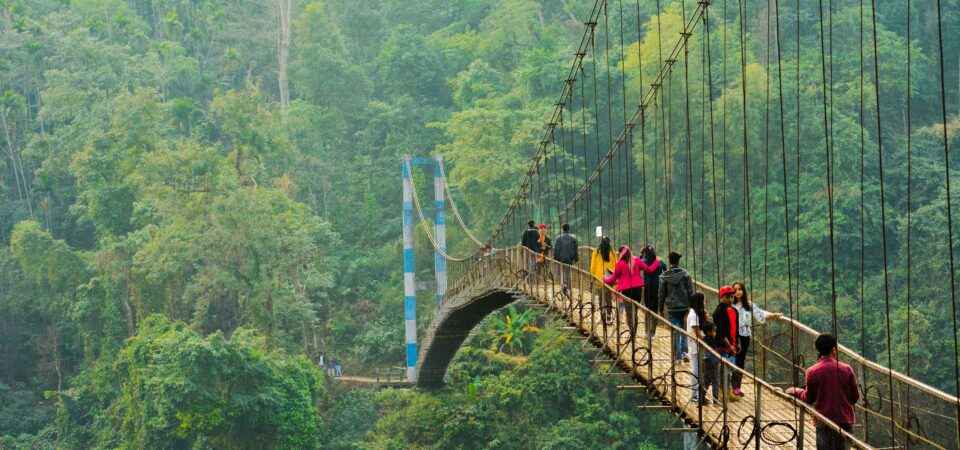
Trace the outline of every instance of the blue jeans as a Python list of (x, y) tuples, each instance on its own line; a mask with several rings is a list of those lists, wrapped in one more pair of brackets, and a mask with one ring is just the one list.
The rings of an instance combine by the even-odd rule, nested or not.
[[(851, 442), (832, 429), (824, 425), (816, 424), (817, 448), (819, 450), (847, 450), (851, 448)], [(841, 429), (847, 432), (852, 432), (852, 426), (847, 424), (839, 425)]]
[[(687, 342), (686, 336), (678, 332), (674, 331), (674, 341), (677, 354), (673, 356), (678, 359), (683, 355), (688, 353)], [(669, 312), (668, 315), (669, 321), (675, 326), (681, 329), (685, 329), (686, 325), (685, 320), (688, 312)]]
[(724, 392), (727, 392), (731, 389), (732, 367), (736, 365), (736, 355), (730, 355), (722, 354), (724, 360), (730, 363), (727, 367), (723, 368), (725, 374), (721, 383), (722, 385), (721, 387)]

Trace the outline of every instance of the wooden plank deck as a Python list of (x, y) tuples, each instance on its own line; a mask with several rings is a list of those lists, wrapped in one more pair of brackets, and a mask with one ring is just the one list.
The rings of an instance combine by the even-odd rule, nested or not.
[[(598, 305), (591, 290), (572, 288), (570, 296), (560, 295), (560, 284), (540, 282), (533, 287), (522, 284), (519, 289), (562, 316), (573, 326), (577, 327), (583, 335), (590, 336), (595, 345), (603, 346), (608, 356), (615, 357), (619, 366), (648, 386), (652, 383), (656, 394), (651, 396), (671, 406), (673, 410), (689, 427), (696, 428), (702, 423), (705, 436), (711, 445), (720, 447), (725, 423), (729, 434), (728, 448), (756, 448), (753, 438), (753, 418), (757, 409), (757, 395), (761, 395), (760, 410), (762, 436), (760, 449), (799, 448), (797, 438), (802, 429), (803, 448), (816, 449), (816, 434), (812, 421), (808, 420), (801, 426), (802, 408), (796, 408), (792, 399), (775, 393), (766, 386), (759, 389), (749, 376), (744, 376), (742, 389), (746, 397), (737, 402), (728, 402), (725, 419), (723, 405), (716, 403), (702, 407), (702, 415), (697, 405), (691, 401), (692, 390), (689, 386), (691, 367), (689, 361), (674, 366), (671, 355), (671, 330), (665, 321), (653, 319), (657, 325), (652, 342), (652, 375), (646, 359), (648, 340), (645, 336), (644, 313), (640, 313), (634, 345), (637, 350), (635, 358), (631, 357), (629, 329), (623, 312), (619, 312), (615, 323), (604, 328), (599, 309), (591, 306)], [(579, 309), (578, 304), (592, 305)], [(712, 394), (708, 392), (707, 397), (712, 399)]]

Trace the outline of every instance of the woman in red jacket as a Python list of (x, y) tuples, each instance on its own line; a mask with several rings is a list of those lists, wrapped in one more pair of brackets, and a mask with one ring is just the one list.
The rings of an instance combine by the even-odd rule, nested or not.
[(624, 246), (619, 259), (616, 264), (614, 272), (603, 281), (607, 284), (612, 284), (616, 281), (616, 290), (622, 295), (634, 301), (626, 303), (626, 310), (631, 338), (635, 335), (637, 320), (636, 305), (642, 302), (644, 281), (642, 272), (651, 273), (659, 267), (660, 261), (656, 260), (651, 264), (647, 264), (642, 258), (634, 257), (629, 247)]

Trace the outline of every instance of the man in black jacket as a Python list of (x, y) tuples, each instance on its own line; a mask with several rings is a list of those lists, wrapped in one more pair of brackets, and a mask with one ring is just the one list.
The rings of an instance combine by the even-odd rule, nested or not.
[(566, 290), (570, 285), (572, 266), (578, 262), (578, 242), (575, 236), (569, 233), (570, 226), (566, 223), (562, 225), (562, 233), (556, 239), (554, 251), (554, 259), (563, 264), (560, 268), (560, 275), (561, 283)]
[(529, 228), (523, 233), (522, 238), (521, 245), (533, 252), (527, 255), (528, 261), (528, 282), (532, 284), (535, 283), (537, 266), (537, 255), (541, 251), (539, 239), (539, 232), (533, 220), (529, 220), (527, 223)]
[[(669, 321), (679, 329), (686, 329), (685, 320), (690, 308), (690, 297), (694, 294), (692, 280), (688, 272), (678, 266), (682, 255), (672, 250), (668, 255), (669, 269), (661, 274), (658, 289), (658, 311), (662, 316), (665, 312)], [(688, 352), (686, 339), (681, 333), (674, 331), (673, 336), (676, 352), (675, 363), (680, 364)]]
[[(728, 367), (735, 367), (735, 357), (738, 343), (737, 336), (739, 324), (739, 315), (736, 309), (731, 306), (735, 290), (730, 286), (722, 286), (719, 291), (719, 303), (713, 313), (713, 320), (717, 327), (717, 340), (718, 346), (716, 350), (730, 363)], [(726, 375), (720, 383), (720, 389), (724, 396), (728, 396), (730, 401), (738, 401), (741, 397), (736, 395), (730, 387), (730, 370), (726, 370)]]

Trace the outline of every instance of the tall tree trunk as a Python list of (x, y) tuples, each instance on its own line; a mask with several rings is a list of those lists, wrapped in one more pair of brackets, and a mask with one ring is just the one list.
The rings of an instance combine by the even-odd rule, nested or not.
[[(34, 218), (32, 207), (32, 201), (30, 195), (29, 185), (26, 178), (21, 159), (19, 156), (19, 150), (16, 146), (12, 133), (12, 127), (10, 123), (7, 119), (7, 115), (5, 110), (0, 109), (0, 119), (4, 132), (4, 136), (7, 143), (6, 152), (11, 161), (20, 201), (26, 199), (28, 207), (30, 218)], [(23, 190), (21, 192), (21, 182)]]
[(290, 101), (289, 94), (289, 88), (287, 76), (287, 68), (288, 64), (292, 33), (291, 26), (292, 0), (277, 0), (279, 5), (279, 22), (278, 45), (278, 65), (279, 71), (278, 76), (280, 96), (281, 120), (285, 122), (285, 114), (289, 106)]
[(120, 257), (121, 257), (123, 266), (123, 286), (121, 296), (121, 303), (124, 313), (126, 321), (127, 335), (128, 337), (132, 337), (136, 333), (134, 311), (130, 301), (130, 285), (131, 281), (130, 270), (130, 262), (127, 253), (122, 251)]
[(12, 28), (12, 2), (8, 0), (3, 2), (2, 18), (4, 26), (4, 31), (10, 31)]

